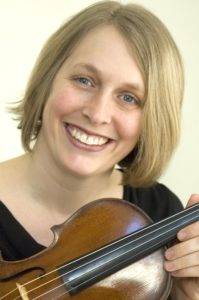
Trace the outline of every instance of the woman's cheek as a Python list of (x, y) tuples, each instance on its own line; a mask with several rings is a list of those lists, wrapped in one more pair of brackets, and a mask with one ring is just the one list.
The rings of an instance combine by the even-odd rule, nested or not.
[(141, 132), (141, 112), (137, 111), (139, 112), (133, 112), (135, 113), (130, 116), (126, 116), (123, 118), (122, 119), (120, 115), (120, 127), (119, 125), (120, 131), (124, 139), (128, 139), (133, 137), (138, 139)]
[(66, 91), (62, 91), (55, 95), (51, 95), (53, 96), (48, 100), (47, 105), (49, 104), (49, 105), (56, 114), (67, 114), (71, 112), (77, 108), (77, 98), (73, 91), (68, 90)]

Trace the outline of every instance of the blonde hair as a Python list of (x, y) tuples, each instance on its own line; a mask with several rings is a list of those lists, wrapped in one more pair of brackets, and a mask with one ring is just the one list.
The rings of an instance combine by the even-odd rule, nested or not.
[(130, 47), (139, 67), (143, 77), (146, 91), (145, 100), (145, 105), (143, 109), (143, 122), (141, 135), (138, 143), (131, 153), (118, 164), (124, 168), (124, 183), (136, 186), (144, 186), (152, 183), (161, 175), (178, 143), (180, 131), (180, 111), (183, 95), (184, 83), (182, 61), (177, 47), (173, 39), (164, 24), (153, 14), (141, 6), (134, 4), (129, 4), (123, 5), (116, 1), (104, 1), (93, 4), (74, 16), (52, 35), (43, 48), (33, 70), (23, 99), (12, 111), (19, 116), (19, 128), (21, 128), (22, 145), (26, 151), (32, 151), (31, 145), (31, 141), (36, 139), (40, 130), (40, 122), (45, 104), (49, 96), (54, 78), (63, 63), (71, 54), (73, 50), (81, 41), (88, 32), (99, 26), (108, 24), (114, 26), (124, 36)]

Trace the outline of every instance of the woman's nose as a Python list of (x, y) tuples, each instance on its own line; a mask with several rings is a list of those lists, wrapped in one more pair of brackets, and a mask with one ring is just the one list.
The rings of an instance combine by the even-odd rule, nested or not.
[(100, 125), (101, 124), (107, 124), (111, 122), (112, 115), (111, 104), (111, 96), (109, 95), (96, 95), (87, 101), (86, 102), (83, 108), (83, 115), (89, 119), (92, 124)]

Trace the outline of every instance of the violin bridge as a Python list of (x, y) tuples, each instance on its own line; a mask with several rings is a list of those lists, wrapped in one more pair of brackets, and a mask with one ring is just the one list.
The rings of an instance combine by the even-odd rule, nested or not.
[(18, 283), (16, 283), (16, 285), (18, 289), (22, 300), (29, 300), (29, 298), (28, 298), (26, 289), (21, 285)]

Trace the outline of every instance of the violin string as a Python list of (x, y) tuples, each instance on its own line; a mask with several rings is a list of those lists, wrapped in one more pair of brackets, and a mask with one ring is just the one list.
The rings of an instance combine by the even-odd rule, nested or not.
[(0, 300), (4, 299), (12, 294), (17, 291), (19, 290), (16, 288), (14, 289), (11, 291), (10, 291), (4, 295), (2, 296), (4, 297), (0, 297)]
[[(64, 286), (65, 284), (63, 283), (59, 285), (58, 285), (55, 287), (51, 289), (46, 292), (45, 292), (34, 298), (31, 300), (37, 300), (44, 296), (46, 296), (50, 293), (55, 291), (57, 289)], [(58, 296), (52, 300), (57, 299), (61, 296), (70, 292), (70, 290), (66, 290), (65, 292), (59, 295)], [(29, 294), (29, 293), (30, 292), (26, 293)]]
[[(65, 273), (61, 276), (56, 277), (45, 283), (41, 285), (40, 285), (33, 289), (27, 292), (26, 294), (28, 294), (36, 289), (38, 289), (42, 287), (47, 284), (48, 284), (57, 279), (62, 278), (63, 275), (67, 275), (70, 271)], [(65, 267), (66, 266), (71, 264), (69, 263), (64, 266), (62, 266), (59, 268), (49, 272), (42, 276), (43, 277), (47, 276), (60, 269)], [(126, 244), (125, 245), (125, 246), (128, 245), (133, 242), (150, 234), (152, 233), (150, 232), (146, 234), (145, 235), (145, 236), (139, 237), (138, 238), (133, 240)], [(28, 282), (21, 286), (25, 287), (29, 284), (40, 279), (41, 278), (36, 278), (32, 280)], [(132, 248), (124, 253), (124, 255), (131, 251), (135, 249), (140, 246), (135, 246), (137, 247)], [(177, 228), (179, 226), (176, 226), (174, 227), (168, 231), (166, 232), (168, 232)], [(186, 216), (182, 216), (182, 217), (178, 219), (180, 220), (184, 218), (187, 217), (188, 213)], [(98, 258), (96, 258), (89, 262), (90, 263), (91, 263), (98, 259)], [(0, 298), (0, 300), (7, 296), (8, 294), (7, 294)], [(17, 290), (15, 288), (13, 291), (9, 292), (9, 294), (15, 291)], [(103, 258), (106, 254), (102, 255), (99, 258)], [(124, 246), (121, 246), (117, 248), (117, 250), (123, 247)], [(113, 258), (116, 259), (119, 257), (121, 257), (121, 255), (118, 255), (120, 256)], [(171, 222), (169, 223), (171, 224), (176, 221), (175, 220)], [(159, 230), (159, 228), (158, 228), (153, 231), (152, 232)], [(114, 252), (114, 250), (109, 252), (110, 254)], [(78, 258), (75, 262), (76, 262), (82, 258)], [(81, 266), (84, 266), (88, 264), (89, 263), (86, 263)], [(129, 236), (125, 237), (122, 239), (127, 239), (128, 237)], [(21, 299), (18, 297), (13, 300)], [(162, 226), (162, 228), (168, 225), (167, 223), (166, 225)], [(158, 224), (156, 223), (152, 224), (151, 227), (153, 227), (152, 225)], [(148, 242), (144, 242), (144, 243), (140, 245), (143, 245)], [(152, 239), (154, 239), (157, 237), (161, 236), (159, 235)], [(73, 270), (74, 271), (78, 269), (78, 267)], [(77, 277), (73, 279), (75, 280), (79, 278)], [(115, 241), (113, 244), (118, 242), (119, 241)], [(97, 269), (97, 267), (92, 269), (93, 270)], [(95, 251), (97, 252), (99, 249)], [(69, 281), (72, 282), (73, 280)], [(193, 212), (189, 213), (192, 214), (192, 213)], [(192, 219), (189, 220), (192, 221)], [(90, 272), (85, 273), (86, 274)], [(81, 277), (81, 276), (82, 275), (78, 276)], [(67, 291), (70, 292), (70, 290)], [(101, 266), (103, 266), (102, 264)]]

